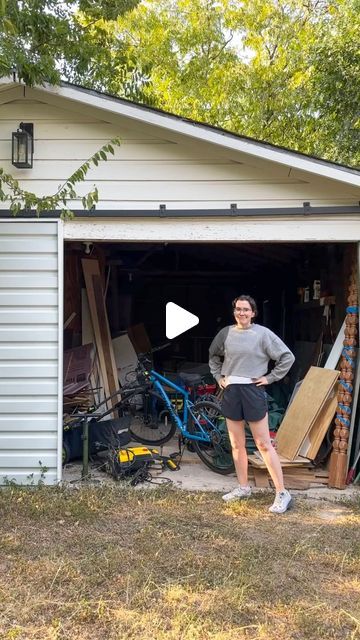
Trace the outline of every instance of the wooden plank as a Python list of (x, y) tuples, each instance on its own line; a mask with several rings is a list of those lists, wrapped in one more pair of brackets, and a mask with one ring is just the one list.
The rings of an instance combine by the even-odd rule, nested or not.
[(147, 353), (151, 351), (151, 343), (148, 336), (145, 328), (143, 324), (139, 323), (128, 328), (128, 335), (132, 343), (137, 354), (142, 353)]
[(310, 431), (313, 424), (331, 391), (335, 385), (340, 372), (316, 367), (311, 367), (305, 377), (294, 399), (284, 417), (276, 437), (276, 445), (278, 453), (287, 459), (294, 460), (298, 453), (305, 438)]
[(63, 328), (65, 329), (66, 328), (70, 325), (72, 321), (75, 317), (77, 315), (76, 312), (72, 312), (66, 320), (65, 320)]
[[(327, 485), (326, 479), (316, 478), (313, 470), (307, 469), (307, 474), (300, 473), (296, 468), (284, 472), (284, 483), (287, 488), (291, 490), (292, 489), (306, 490), (312, 487), (323, 487)], [(272, 481), (268, 473), (265, 469), (260, 469), (253, 467), (252, 471), (254, 475), (254, 480), (256, 488), (272, 488)]]
[(253, 470), (255, 485), (258, 488), (270, 488), (270, 477), (268, 474), (267, 470), (266, 470), (255, 468)]
[[(307, 462), (303, 457), (298, 457), (294, 460), (290, 460), (283, 457), (284, 456), (279, 456), (280, 462), (282, 467), (302, 467), (307, 466), (312, 463)], [(248, 456), (249, 463), (253, 466), (257, 468), (265, 469), (266, 465), (259, 452), (255, 451), (254, 454)]]
[(304, 441), (298, 454), (312, 460), (314, 460), (318, 452), (331, 423), (336, 411), (338, 402), (337, 399), (337, 394), (338, 384), (335, 388), (331, 391), (322, 408), (315, 420), (308, 435), (307, 436)]
[[(82, 344), (92, 343), (95, 344), (94, 334), (91, 322), (90, 313), (86, 289), (81, 289), (81, 311), (82, 333)], [(91, 385), (94, 395), (96, 404), (100, 404), (105, 400), (104, 383), (101, 373), (99, 358), (96, 349), (93, 369), (91, 373), (90, 380)]]
[[(93, 289), (92, 275), (100, 275), (100, 271), (98, 263), (96, 260), (83, 259), (82, 264), (86, 287), (87, 297), (94, 341), (97, 351), (97, 357), (98, 357), (103, 379), (104, 392), (105, 396), (109, 396), (110, 392), (109, 383), (106, 376), (106, 367), (103, 350), (101, 342), (101, 338), (98, 314), (97, 315), (95, 296)], [(89, 339), (87, 335), (85, 339)]]
[[(106, 370), (106, 374), (109, 384), (110, 395), (119, 390), (119, 384), (118, 375), (111, 338), (106, 308), (105, 305), (101, 280), (101, 275), (92, 275), (93, 288), (99, 321), (100, 336), (105, 362)], [(114, 405), (119, 398), (115, 396), (113, 403)]]
[(327, 469), (320, 468), (316, 468), (315, 470), (315, 474), (316, 478), (323, 478), (327, 479), (329, 476), (329, 470)]
[[(104, 392), (107, 397), (119, 391), (119, 384), (115, 360), (112, 345), (108, 320), (103, 293), (99, 264), (97, 260), (83, 259), (82, 262), (92, 324), (97, 352), (104, 384)], [(110, 406), (114, 406), (119, 397), (118, 395), (109, 400)]]

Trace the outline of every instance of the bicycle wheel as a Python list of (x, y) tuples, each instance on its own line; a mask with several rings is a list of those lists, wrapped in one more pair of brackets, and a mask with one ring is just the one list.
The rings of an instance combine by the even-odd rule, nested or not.
[(235, 471), (230, 442), (225, 419), (221, 412), (220, 408), (216, 403), (204, 400), (196, 403), (192, 410), (195, 419), (193, 419), (189, 429), (192, 434), (202, 435), (197, 422), (201, 425), (202, 429), (209, 435), (210, 439), (209, 443), (196, 440), (191, 440), (197, 454), (204, 463), (208, 467), (215, 472), (224, 475), (230, 474)]
[(164, 404), (161, 396), (150, 389), (141, 395), (141, 406), (130, 400), (124, 405), (120, 406), (124, 413), (128, 412), (131, 417), (131, 421), (129, 431), (133, 439), (141, 443), (149, 445), (161, 445), (169, 441), (174, 435), (176, 430), (176, 426), (169, 415), (167, 411), (164, 411)]

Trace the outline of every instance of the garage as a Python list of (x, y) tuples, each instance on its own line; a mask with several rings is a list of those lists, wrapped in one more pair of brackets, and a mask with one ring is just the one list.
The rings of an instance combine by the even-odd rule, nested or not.
[[(232, 321), (231, 300), (241, 292), (251, 292), (259, 304), (259, 321), (270, 328), (294, 348), (295, 343), (316, 343), (323, 332), (325, 352), (334, 342), (343, 321), (346, 307), (346, 258), (353, 247), (352, 243), (311, 243), (307, 244), (291, 243), (203, 243), (108, 243), (70, 242), (65, 244), (65, 318), (75, 311), (78, 319), (72, 321), (66, 334), (65, 347), (77, 346), (81, 329), (81, 298), (78, 283), (81, 276), (81, 259), (96, 258), (103, 264), (108, 283), (106, 300), (111, 333), (114, 338), (133, 325), (144, 323), (152, 345), (156, 346), (167, 342), (165, 331), (165, 306), (170, 300), (189, 310), (200, 318), (199, 325), (180, 336), (163, 357), (167, 359), (178, 356), (188, 361), (207, 362), (209, 344), (219, 329)], [(320, 305), (320, 298), (325, 300), (329, 315), (324, 317), (324, 300)], [(314, 284), (320, 281), (320, 292), (314, 291)]]
[[(296, 361), (285, 380), (270, 386), (268, 390), (269, 397), (277, 400), (285, 410), (295, 386), (306, 374), (311, 366), (324, 367), (343, 323), (347, 308), (348, 284), (351, 263), (356, 257), (356, 245), (352, 243), (251, 243), (107, 242), (73, 241), (65, 243), (65, 318), (73, 318), (65, 331), (64, 340), (65, 349), (77, 348), (84, 341), (83, 300), (86, 293), (82, 264), (92, 260), (102, 265), (103, 285), (106, 292), (106, 308), (113, 345), (120, 336), (129, 336), (137, 352), (154, 348), (153, 359), (154, 368), (168, 378), (179, 381), (184, 375), (201, 374), (203, 383), (214, 383), (207, 366), (209, 345), (217, 332), (232, 321), (231, 300), (241, 293), (249, 293), (258, 301), (258, 322), (270, 328), (286, 342), (295, 354)], [(199, 324), (171, 340), (167, 340), (165, 326), (166, 304), (171, 301), (199, 317)], [(330, 458), (333, 423), (317, 458), (319, 463)], [(142, 339), (138, 345), (133, 332), (134, 326)], [(121, 354), (117, 354), (117, 363), (120, 378)]]
[[(2, 160), (5, 168), (15, 173), (20, 183), (40, 195), (50, 193), (106, 141), (119, 134), (123, 140), (112, 159), (93, 168), (79, 188), (81, 198), (97, 183), (100, 200), (92, 211), (80, 211), (78, 200), (69, 203), (75, 217), (63, 221), (60, 210), (50, 212), (39, 221), (34, 212), (23, 212), (15, 221), (3, 202), (1, 214), (1, 312), (2, 382), (0, 404), (1, 477), (25, 482), (38, 479), (44, 467), (48, 484), (61, 481), (63, 351), (83, 345), (81, 292), (84, 288), (82, 259), (100, 263), (111, 337), (118, 337), (131, 326), (144, 325), (152, 347), (165, 342), (164, 306), (169, 300), (199, 316), (199, 324), (156, 355), (156, 366), (170, 372), (183, 363), (206, 364), (208, 344), (218, 328), (228, 323), (231, 298), (243, 291), (254, 294), (259, 306), (259, 320), (279, 334), (298, 354), (290, 386), (300, 379), (309, 364), (322, 364), (338, 335), (346, 314), (350, 271), (358, 273), (358, 243), (360, 239), (360, 176), (358, 171), (181, 118), (123, 100), (64, 83), (61, 87), (34, 88), (10, 81), (1, 85)], [(9, 152), (12, 131), (24, 120), (33, 122), (35, 135), (33, 168), (13, 170)]]

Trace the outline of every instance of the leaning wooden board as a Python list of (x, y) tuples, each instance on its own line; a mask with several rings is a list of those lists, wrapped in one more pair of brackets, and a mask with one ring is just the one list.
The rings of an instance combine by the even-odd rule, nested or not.
[(276, 436), (276, 447), (279, 455), (290, 460), (294, 460), (297, 456), (304, 441), (324, 406), (326, 401), (335, 385), (340, 372), (318, 367), (310, 367), (294, 399), (290, 405), (284, 417)]
[(105, 304), (98, 260), (83, 259), (82, 263), (94, 335), (98, 355), (104, 384), (104, 391), (107, 396), (114, 395), (110, 402), (110, 406), (114, 406), (119, 399), (119, 385), (118, 374), (116, 366)]
[(312, 425), (312, 426), (308, 434), (305, 438), (299, 451), (299, 455), (311, 460), (315, 459), (332, 421), (336, 412), (338, 402), (337, 397), (338, 382), (331, 391), (323, 406)]

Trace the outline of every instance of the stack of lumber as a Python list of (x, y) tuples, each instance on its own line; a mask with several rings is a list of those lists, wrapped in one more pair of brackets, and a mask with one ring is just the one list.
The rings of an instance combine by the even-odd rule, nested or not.
[[(328, 471), (325, 469), (315, 468), (311, 461), (307, 461), (300, 457), (292, 461), (287, 460), (280, 456), (280, 460), (283, 471), (285, 486), (289, 489), (307, 489), (313, 487), (319, 487), (326, 486), (328, 481)], [(254, 480), (254, 485), (259, 488), (268, 488), (273, 487), (272, 481), (267, 471), (266, 466), (259, 453), (257, 452), (249, 458), (250, 466)]]
[[(339, 372), (318, 367), (311, 367), (303, 380), (284, 417), (276, 437), (275, 444), (283, 470), (285, 483), (288, 488), (297, 488), (304, 489), (327, 484), (329, 474), (325, 471), (316, 469), (313, 464), (322, 443), (333, 420), (337, 404), (337, 383)], [(267, 473), (265, 464), (258, 453), (248, 458), (254, 473), (256, 486), (270, 486), (270, 479)]]

